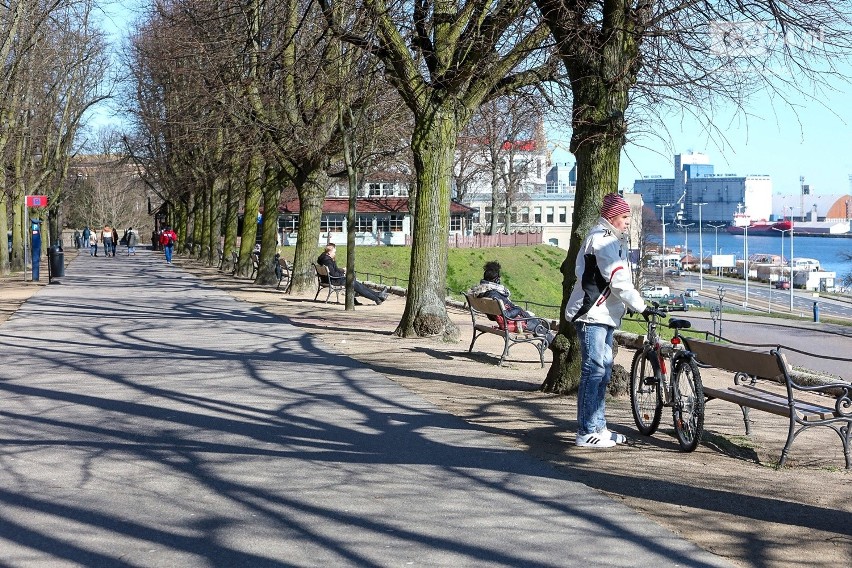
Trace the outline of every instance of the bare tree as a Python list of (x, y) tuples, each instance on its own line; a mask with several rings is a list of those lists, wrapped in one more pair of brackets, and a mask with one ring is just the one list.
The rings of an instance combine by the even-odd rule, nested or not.
[[(618, 190), (619, 158), (632, 124), (634, 132), (672, 110), (697, 117), (710, 125), (716, 104), (732, 104), (744, 111), (745, 100), (755, 92), (768, 88), (777, 99), (795, 107), (797, 97), (808, 94), (809, 87), (828, 86), (842, 75), (836, 66), (852, 52), (850, 28), (852, 2), (822, 0), (800, 3), (760, 0), (746, 3), (730, 0), (595, 1), (578, 3), (567, 0), (536, 0), (556, 41), (559, 54), (569, 76), (572, 108), (570, 150), (577, 160), (577, 186), (570, 248), (563, 266), (563, 309), (573, 287), (575, 260), (581, 241), (597, 218), (603, 196)], [(559, 337), (553, 342), (554, 360), (543, 389), (561, 392), (575, 389), (579, 375), (579, 356), (573, 326), (562, 318)]]
[(105, 46), (102, 33), (90, 22), (93, 1), (56, 0), (52, 1), (21, 0), (10, 4), (0, 12), (0, 50), (3, 85), (0, 89), (0, 151), (6, 167), (0, 169), (0, 184), (5, 190), (0, 196), (0, 233), (5, 235), (8, 229), (9, 205), (11, 201), (13, 246), (11, 258), (5, 246), (0, 248), (0, 274), (23, 268), (23, 243), (26, 233), (24, 225), (24, 194), (43, 193), (49, 195), (49, 238), (44, 240), (44, 247), (60, 233), (55, 219), (66, 179), (68, 166), (82, 117), (88, 108), (101, 99), (105, 67)]
[(342, 15), (352, 12), (345, 0), (320, 0), (332, 29), (346, 41), (369, 50), (381, 60), (385, 73), (413, 114), (415, 123), (411, 143), (417, 178), (410, 276), (405, 311), (395, 333), (402, 337), (435, 335), (456, 338), (458, 330), (448, 317), (445, 304), (449, 213), (454, 154), (458, 137), (476, 109), (484, 102), (552, 77), (555, 71), (547, 50), (548, 32), (530, 3), (525, 1), (499, 3), (434, 1), (389, 4), (382, 0), (365, 0), (361, 3), (375, 31), (344, 25)]

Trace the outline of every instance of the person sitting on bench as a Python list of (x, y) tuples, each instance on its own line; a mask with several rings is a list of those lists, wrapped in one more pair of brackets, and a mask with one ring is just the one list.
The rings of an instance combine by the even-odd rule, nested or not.
[[(332, 284), (339, 285), (345, 284), (345, 270), (338, 268), (335, 260), (336, 254), (336, 244), (329, 243), (322, 254), (317, 259), (318, 264), (326, 267)], [(357, 296), (362, 296), (373, 301), (379, 306), (388, 296), (387, 291), (376, 292), (357, 280), (353, 280), (353, 288)], [(362, 305), (355, 299), (355, 305)]]
[[(509, 298), (510, 292), (505, 286), (500, 283), (500, 277), (501, 265), (496, 261), (492, 261), (485, 264), (483, 278), (478, 285), (469, 290), (469, 294), (482, 298), (490, 298), (503, 302), (505, 315), (511, 319), (522, 318), (534, 318), (535, 314), (527, 311), (513, 304)], [(549, 321), (542, 319), (531, 319), (523, 322), (525, 329), (537, 336), (545, 338), (548, 345), (552, 342), (556, 333), (550, 329)]]

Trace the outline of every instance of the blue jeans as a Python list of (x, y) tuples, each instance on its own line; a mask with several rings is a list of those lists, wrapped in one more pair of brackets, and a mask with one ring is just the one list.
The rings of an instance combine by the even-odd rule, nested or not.
[(165, 245), (164, 248), (165, 258), (167, 262), (171, 263), (172, 259), (173, 247), (173, 245)]
[(605, 398), (611, 377), (613, 361), (612, 345), (614, 328), (606, 325), (575, 322), (582, 359), (581, 373), (577, 404), (578, 435), (601, 432), (606, 427), (605, 412)]

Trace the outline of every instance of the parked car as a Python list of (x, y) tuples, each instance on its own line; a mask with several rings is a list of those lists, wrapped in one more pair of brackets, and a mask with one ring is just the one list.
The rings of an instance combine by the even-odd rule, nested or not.
[(669, 295), (659, 300), (660, 307), (658, 308), (662, 311), (688, 311), (690, 305), (686, 302), (686, 298), (682, 295)]
[(663, 298), (670, 295), (670, 290), (668, 286), (651, 286), (647, 288), (643, 288), (641, 293), (644, 298), (651, 299), (658, 299)]
[(777, 289), (788, 290), (790, 287), (790, 282), (787, 280), (777, 280), (775, 284), (775, 288)]
[(689, 298), (694, 298), (698, 297), (698, 292), (696, 289), (692, 288), (687, 288), (685, 291), (684, 295)]
[(685, 301), (688, 306), (698, 307), (702, 307), (702, 302), (696, 298), (692, 297), (685, 296)]
[(677, 277), (686, 275), (685, 274), (685, 272), (677, 269), (670, 269), (666, 271), (667, 276), (668, 275)]

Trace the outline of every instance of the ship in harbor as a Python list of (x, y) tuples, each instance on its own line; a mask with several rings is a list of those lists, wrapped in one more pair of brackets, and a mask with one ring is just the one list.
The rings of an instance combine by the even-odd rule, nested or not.
[(793, 221), (785, 219), (777, 222), (769, 222), (765, 220), (752, 221), (748, 215), (743, 213), (734, 213), (733, 224), (727, 227), (727, 231), (732, 234), (741, 235), (745, 233), (747, 228), (748, 235), (755, 236), (780, 236), (784, 234), (783, 231), (790, 231), (793, 227)]

